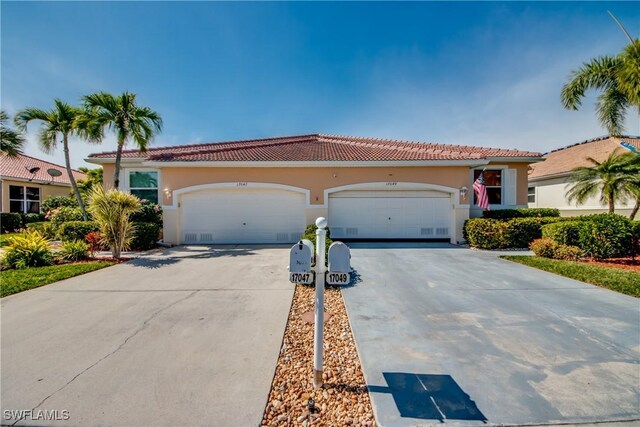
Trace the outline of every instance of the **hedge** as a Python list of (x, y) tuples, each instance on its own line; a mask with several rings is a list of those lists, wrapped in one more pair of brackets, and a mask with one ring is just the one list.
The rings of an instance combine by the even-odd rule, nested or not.
[[(304, 234), (300, 238), (301, 240), (305, 239), (310, 240), (313, 244), (315, 251), (316, 241), (316, 231), (318, 227), (314, 224), (311, 224), (306, 227)], [(328, 257), (328, 251), (330, 246), (333, 242), (330, 237), (330, 230), (327, 226), (326, 230), (325, 247), (325, 258)]]
[(160, 225), (150, 222), (134, 222), (135, 231), (133, 240), (130, 246), (130, 250), (146, 250), (154, 248), (159, 238), (160, 230)]
[(69, 221), (61, 224), (57, 231), (58, 235), (63, 242), (79, 240), (84, 242), (86, 234), (100, 230), (97, 222), (93, 221)]
[(633, 255), (638, 256), (640, 255), (640, 221), (632, 221), (632, 247)]
[(0, 215), (0, 228), (2, 233), (10, 233), (14, 232), (18, 230), (22, 227), (22, 216), (20, 213), (16, 213), (2, 212)]
[(560, 217), (560, 213), (559, 209), (551, 208), (520, 208), (516, 209), (505, 209), (489, 211), (483, 211), (483, 218), (488, 219), (504, 219), (542, 217)]
[(542, 226), (551, 223), (564, 220), (562, 218), (548, 217), (541, 217), (537, 218), (515, 218), (508, 220), (504, 220), (477, 218), (466, 221), (464, 227), (464, 235), (471, 246), (483, 249), (527, 248), (533, 240), (542, 237)]
[(542, 226), (542, 237), (551, 239), (560, 244), (578, 246), (579, 242), (580, 229), (583, 228), (584, 220), (580, 221), (566, 221), (549, 224)]
[(585, 256), (600, 259), (623, 257), (633, 254), (633, 233), (634, 227), (631, 220), (621, 215), (605, 213), (605, 214), (590, 215), (580, 228), (578, 245), (583, 252)]

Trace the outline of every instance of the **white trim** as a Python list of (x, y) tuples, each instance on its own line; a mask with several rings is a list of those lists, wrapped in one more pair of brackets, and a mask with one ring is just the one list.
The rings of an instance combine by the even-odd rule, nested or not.
[[(115, 164), (115, 158), (94, 158), (88, 157), (83, 160), (88, 163), (103, 165), (101, 164)], [(137, 164), (142, 165), (146, 158), (121, 158), (121, 167), (126, 164), (129, 165), (133, 165)]]
[(163, 201), (163, 193), (164, 193), (162, 185), (162, 172), (160, 169), (145, 167), (131, 167), (127, 166), (120, 169), (120, 190), (125, 191), (131, 194), (130, 181), (130, 172), (157, 172), (157, 204), (160, 205)]
[[(506, 182), (509, 178), (506, 171), (510, 169), (508, 165), (501, 165), (496, 165), (482, 166), (471, 168), (469, 174), (470, 178), (470, 182), (469, 186), (470, 190), (470, 209), (481, 210), (483, 209), (473, 203), (474, 194), (473, 189), (474, 175), (474, 171), (482, 169), (493, 170), (502, 170), (501, 183), (501, 204), (490, 204), (490, 209), (506, 209), (516, 205), (509, 205), (505, 199), (506, 195)], [(517, 200), (517, 181), (515, 185), (516, 193), (516, 202)]]
[(460, 166), (483, 165), (488, 164), (488, 160), (424, 160), (422, 161), (180, 161), (172, 162), (144, 161), (142, 165), (152, 167), (350, 167), (391, 167), (406, 166), (410, 167), (431, 166)]
[(0, 176), (0, 182), (5, 181), (14, 181), (32, 183), (32, 184), (45, 186), (46, 185), (54, 185), (58, 186), (71, 187), (70, 183), (63, 183), (52, 181), (30, 180), (25, 178), (21, 178), (6, 176)]
[(214, 183), (191, 186), (172, 191), (172, 205), (163, 205), (162, 208), (170, 210), (178, 208), (178, 199), (181, 195), (192, 192), (220, 188), (259, 188), (278, 189), (292, 191), (302, 193), (305, 195), (306, 203), (306, 208), (316, 207), (316, 205), (311, 206), (310, 199), (310, 190), (303, 188), (280, 184), (270, 183), (242, 182), (224, 182), (220, 183)]
[(491, 162), (496, 161), (514, 163), (525, 162), (529, 163), (533, 163), (540, 162), (545, 160), (542, 156), (536, 157), (487, 157), (486, 159)]

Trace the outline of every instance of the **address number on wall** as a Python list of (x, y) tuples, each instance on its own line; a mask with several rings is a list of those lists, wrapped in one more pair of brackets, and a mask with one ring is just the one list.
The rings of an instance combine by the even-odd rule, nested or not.
[(248, 183), (246, 182), (237, 182), (237, 186), (240, 187), (247, 187), (248, 185)]
[(399, 184), (396, 182), (388, 182), (387, 181), (386, 186), (396, 186)]

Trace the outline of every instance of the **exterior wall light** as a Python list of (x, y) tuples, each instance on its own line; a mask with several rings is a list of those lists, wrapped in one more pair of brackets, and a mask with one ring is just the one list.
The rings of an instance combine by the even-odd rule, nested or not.
[(459, 191), (460, 191), (460, 195), (461, 195), (463, 199), (466, 199), (468, 192), (468, 188), (466, 186), (462, 186)]

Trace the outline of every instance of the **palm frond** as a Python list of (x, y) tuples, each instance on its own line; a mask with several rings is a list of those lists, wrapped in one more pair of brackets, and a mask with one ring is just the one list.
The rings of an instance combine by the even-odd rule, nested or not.
[(590, 62), (584, 64), (580, 69), (572, 71), (569, 82), (562, 87), (561, 96), (561, 100), (565, 108), (576, 110), (581, 106), (582, 100), (589, 89), (596, 89), (605, 90), (616, 85), (616, 71), (619, 66), (620, 60), (616, 57), (602, 56), (591, 60)]
[(623, 132), (623, 126), (626, 114), (626, 110), (628, 103), (625, 95), (614, 87), (611, 87), (602, 93), (598, 98), (596, 105), (596, 110), (600, 123), (605, 126), (609, 134), (613, 136), (620, 136)]
[(22, 150), (26, 142), (22, 135), (8, 126), (9, 118), (8, 114), (4, 111), (0, 111), (0, 151), (10, 157), (14, 157), (22, 153)]

